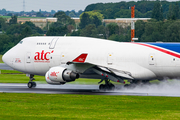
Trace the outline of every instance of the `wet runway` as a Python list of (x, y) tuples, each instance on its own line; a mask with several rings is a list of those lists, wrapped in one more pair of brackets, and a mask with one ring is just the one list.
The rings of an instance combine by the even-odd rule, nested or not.
[[(37, 84), (36, 88), (28, 88), (26, 84), (4, 84), (0, 83), (0, 92), (11, 93), (30, 93), (49, 94), (74, 94), (93, 95), (123, 95), (142, 96), (167, 96), (176, 97), (180, 97), (180, 91), (176, 91), (176, 88), (170, 91), (171, 87), (169, 89), (166, 85), (167, 88), (161, 88), (157, 87), (156, 89), (155, 85), (153, 88), (148, 88), (147, 86), (144, 88), (138, 88), (130, 89), (124, 88), (121, 86), (116, 86), (117, 90), (113, 91), (99, 91), (98, 87), (100, 86), (96, 85), (78, 85), (68, 84), (60, 86), (58, 85), (39, 84), (37, 82)], [(179, 86), (178, 89), (180, 89)], [(173, 91), (175, 90), (176, 92)]]

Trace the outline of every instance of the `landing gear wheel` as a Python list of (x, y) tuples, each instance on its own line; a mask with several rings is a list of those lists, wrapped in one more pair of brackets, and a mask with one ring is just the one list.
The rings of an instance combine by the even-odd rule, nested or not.
[(103, 91), (111, 90), (115, 90), (115, 86), (112, 84), (108, 78), (103, 78), (105, 79), (101, 79), (101, 80), (98, 84), (104, 81), (105, 81), (105, 84), (100, 84), (99, 89)]
[(105, 91), (106, 90), (106, 86), (103, 84), (102, 83), (99, 87), (100, 90)]
[(36, 87), (36, 83), (34, 82), (28, 82), (27, 86), (30, 88), (35, 88)]
[(36, 87), (36, 83), (32, 81), (36, 79), (32, 78), (35, 76), (32, 74), (30, 74), (29, 79), (30, 79), (27, 85), (29, 89), (30, 88), (35, 88)]
[(115, 88), (116, 87), (112, 84), (101, 84), (99, 87), (99, 89), (103, 91), (110, 90), (114, 90)]
[(115, 90), (115, 86), (113, 84), (109, 84), (109, 90)]

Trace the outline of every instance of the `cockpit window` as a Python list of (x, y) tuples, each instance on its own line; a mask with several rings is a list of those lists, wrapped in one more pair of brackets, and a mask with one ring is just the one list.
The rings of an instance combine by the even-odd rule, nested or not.
[(23, 42), (24, 41), (20, 41), (19, 44), (22, 44)]

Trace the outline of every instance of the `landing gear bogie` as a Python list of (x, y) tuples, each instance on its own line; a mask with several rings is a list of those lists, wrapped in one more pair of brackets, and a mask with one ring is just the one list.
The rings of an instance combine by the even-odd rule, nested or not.
[(28, 88), (35, 88), (36, 87), (36, 83), (34, 82), (28, 82), (28, 85), (27, 83)]
[(29, 79), (30, 79), (27, 85), (29, 89), (30, 88), (35, 88), (36, 86), (36, 82), (34, 82), (32, 81), (36, 79), (32, 78), (35, 76), (31, 74), (30, 73)]
[[(99, 89), (99, 90), (104, 91), (108, 91), (115, 90), (115, 86), (111, 83), (110, 84), (110, 80), (106, 79), (105, 80), (101, 80), (101, 83), (103, 81), (105, 81), (105, 84), (100, 84)], [(100, 82), (99, 82), (99, 83), (100, 83)]]
[(107, 84), (109, 85), (103, 84), (102, 83), (99, 87), (100, 90), (104, 91), (111, 90), (109, 91), (114, 90), (115, 90), (115, 86), (112, 84)]

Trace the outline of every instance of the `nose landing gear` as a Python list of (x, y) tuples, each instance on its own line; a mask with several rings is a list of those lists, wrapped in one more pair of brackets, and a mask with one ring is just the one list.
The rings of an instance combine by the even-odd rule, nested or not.
[(36, 79), (32, 78), (35, 76), (31, 74), (30, 73), (29, 79), (30, 79), (27, 85), (29, 89), (30, 88), (35, 88), (36, 86), (36, 82), (34, 82), (32, 81)]

